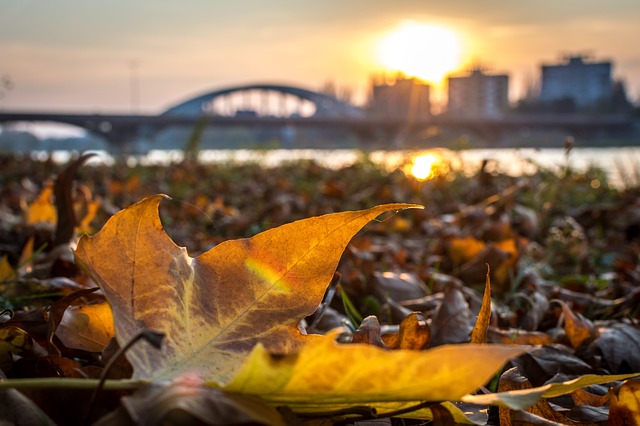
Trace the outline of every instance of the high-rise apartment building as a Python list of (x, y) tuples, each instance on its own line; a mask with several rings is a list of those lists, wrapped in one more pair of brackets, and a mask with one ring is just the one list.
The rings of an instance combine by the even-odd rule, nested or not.
[(600, 103), (607, 102), (612, 97), (613, 83), (611, 75), (612, 63), (608, 61), (600, 62), (587, 62), (584, 56), (577, 55), (567, 57), (565, 63), (550, 65), (542, 65), (542, 82), (539, 100), (545, 102), (564, 101), (568, 100), (572, 101), (576, 108), (582, 109), (596, 106)]
[(391, 118), (397, 118), (409, 121), (417, 121), (427, 118), (431, 115), (430, 92), (430, 86), (415, 78), (407, 78), (400, 76), (391, 82), (383, 81), (373, 83), (369, 103), (369, 113), (376, 116)]
[(488, 74), (484, 73), (481, 69), (477, 68), (471, 71), (470, 74), (459, 76), (452, 76), (448, 78), (448, 95), (447, 114), (468, 117), (496, 117), (501, 115), (505, 112), (509, 105), (508, 90), (509, 79), (508, 75)]

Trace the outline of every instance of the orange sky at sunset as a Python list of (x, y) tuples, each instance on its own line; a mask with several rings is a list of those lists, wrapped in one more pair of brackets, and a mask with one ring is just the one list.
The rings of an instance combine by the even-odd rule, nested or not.
[(8, 77), (12, 87), (0, 87), (0, 109), (93, 112), (131, 112), (133, 107), (144, 113), (159, 113), (171, 105), (203, 92), (229, 86), (256, 83), (285, 83), (319, 91), (329, 80), (339, 88), (350, 88), (356, 102), (364, 102), (372, 76), (399, 69), (437, 83), (443, 73), (481, 65), (491, 71), (510, 74), (512, 100), (521, 96), (525, 88), (537, 81), (540, 64), (556, 62), (562, 54), (588, 52), (596, 59), (614, 60), (614, 77), (624, 79), (632, 102), (640, 99), (640, 52), (631, 40), (640, 40), (640, 3), (635, 0), (510, 2), (503, 0), (441, 2), (424, 0), (298, 2), (279, 0), (266, 3), (252, 0), (232, 2), (145, 0), (138, 1), (20, 0), (3, 3), (0, 15), (0, 76)]

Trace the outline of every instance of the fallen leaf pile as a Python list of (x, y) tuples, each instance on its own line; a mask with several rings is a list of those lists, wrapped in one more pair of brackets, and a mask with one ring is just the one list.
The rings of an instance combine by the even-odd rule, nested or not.
[(360, 424), (373, 419), (391, 424), (419, 424), (427, 419), (442, 424), (631, 424), (638, 416), (640, 361), (640, 190), (632, 185), (621, 191), (609, 187), (601, 170), (567, 171), (560, 177), (543, 169), (529, 176), (511, 177), (481, 170), (473, 177), (449, 170), (421, 182), (399, 169), (390, 171), (365, 160), (337, 171), (307, 161), (267, 169), (254, 164), (203, 165), (191, 160), (166, 166), (84, 164), (91, 157), (85, 154), (67, 165), (2, 156), (0, 215), (0, 299), (3, 304), (0, 325), (0, 418), (3, 422), (57, 424), (283, 424)]

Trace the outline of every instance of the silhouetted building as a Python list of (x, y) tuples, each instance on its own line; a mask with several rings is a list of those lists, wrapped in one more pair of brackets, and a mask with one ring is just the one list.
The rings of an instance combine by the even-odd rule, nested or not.
[(581, 110), (600, 107), (606, 108), (611, 99), (613, 92), (613, 81), (611, 75), (612, 63), (608, 61), (600, 62), (586, 62), (584, 55), (568, 56), (565, 63), (550, 65), (542, 65), (542, 82), (539, 100), (544, 103), (557, 106), (563, 106), (569, 110)]
[(373, 83), (368, 108), (369, 114), (382, 117), (405, 119), (409, 121), (426, 119), (431, 115), (430, 92), (430, 86), (415, 78), (406, 78), (402, 76), (398, 76), (393, 82), (382, 81)]
[(509, 79), (508, 75), (499, 74), (486, 74), (480, 69), (477, 68), (472, 70), (470, 74), (459, 76), (452, 76), (448, 78), (448, 95), (447, 114), (469, 117), (494, 117), (502, 115), (509, 106), (508, 89)]

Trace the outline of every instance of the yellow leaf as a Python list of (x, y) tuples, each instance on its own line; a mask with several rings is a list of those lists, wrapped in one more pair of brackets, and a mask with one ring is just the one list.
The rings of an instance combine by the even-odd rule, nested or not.
[(402, 320), (398, 333), (388, 334), (381, 337), (383, 341), (389, 349), (403, 349), (420, 350), (425, 348), (429, 345), (431, 338), (431, 329), (421, 313), (413, 312)]
[(88, 233), (92, 231), (90, 224), (95, 217), (100, 206), (101, 202), (97, 200), (87, 201), (87, 210), (86, 214), (82, 217), (77, 226), (77, 232), (82, 233)]
[(571, 345), (575, 350), (585, 342), (597, 336), (597, 328), (587, 319), (573, 312), (568, 305), (563, 301), (559, 300), (555, 302), (561, 305), (564, 317), (564, 330)]
[(508, 253), (508, 257), (494, 269), (494, 277), (497, 282), (498, 286), (503, 287), (508, 282), (510, 270), (514, 267), (518, 259), (518, 254), (517, 241), (514, 239), (508, 239), (497, 242), (494, 242), (493, 245), (502, 251)]
[(293, 353), (309, 338), (298, 331), (298, 322), (317, 308), (334, 273), (343, 251), (352, 237), (368, 222), (386, 211), (421, 207), (408, 204), (392, 204), (379, 206), (368, 210), (330, 214), (298, 221), (266, 231), (251, 238), (227, 241), (196, 258), (189, 257), (185, 249), (177, 246), (164, 231), (158, 215), (158, 206), (163, 196), (152, 196), (114, 215), (95, 236), (80, 238), (76, 252), (78, 263), (87, 270), (99, 284), (113, 309), (116, 335), (120, 345), (125, 345), (143, 326), (166, 332), (163, 351), (152, 350), (147, 344), (134, 345), (126, 354), (134, 369), (134, 378), (174, 377), (183, 373), (194, 372), (214, 381), (226, 383), (233, 377), (257, 342), (276, 353)]
[(471, 343), (487, 343), (488, 329), (491, 317), (491, 294), (490, 271), (488, 264), (487, 266), (487, 270), (484, 294), (480, 310), (475, 324), (471, 334)]
[(20, 328), (13, 326), (6, 326), (0, 329), (0, 368), (6, 372), (11, 366), (13, 360), (12, 354), (18, 355), (26, 351), (31, 350), (33, 343), (31, 338), (28, 333)]
[(610, 425), (626, 425), (635, 426), (640, 425), (640, 379), (635, 379), (627, 381), (621, 385), (612, 393), (610, 405), (610, 413), (608, 423)]
[(65, 310), (63, 317), (55, 333), (65, 346), (69, 348), (84, 350), (92, 352), (101, 352), (107, 345), (114, 334), (113, 320), (112, 311), (107, 302), (88, 305), (76, 306), (71, 306)]
[(485, 248), (486, 244), (470, 236), (465, 238), (453, 238), (450, 242), (448, 248), (448, 253), (452, 261), (456, 265), (460, 265), (472, 259)]
[(6, 281), (8, 280), (15, 279), (17, 276), (15, 269), (11, 266), (6, 255), (4, 255), (0, 261), (0, 282)]
[(275, 356), (261, 345), (256, 346), (241, 370), (225, 390), (258, 395), (269, 402), (288, 405), (295, 410), (304, 410), (306, 404), (356, 404), (395, 401), (444, 401), (459, 400), (466, 394), (474, 391), (489, 381), (507, 361), (523, 353), (523, 349), (514, 346), (465, 344), (440, 346), (426, 351), (404, 350), (400, 349), (391, 351), (365, 344), (338, 345), (334, 340), (335, 334), (314, 338), (303, 346), (299, 353), (282, 357)]
[(18, 262), (18, 266), (20, 275), (32, 272), (33, 267), (34, 247), (34, 238), (32, 235), (27, 241), (24, 246), (20, 257)]
[(595, 385), (598, 385), (640, 376), (640, 373), (630, 373), (632, 374), (612, 375), (584, 375), (572, 380), (560, 383), (554, 383), (528, 389), (480, 395), (465, 395), (461, 401), (483, 405), (495, 405), (515, 409), (524, 409), (529, 407), (536, 403), (541, 397), (550, 398), (568, 394), (579, 388)]
[(25, 221), (29, 226), (38, 223), (44, 223), (54, 225), (57, 223), (57, 213), (56, 208), (52, 201), (53, 193), (53, 186), (45, 186), (42, 190), (38, 197), (27, 208)]

